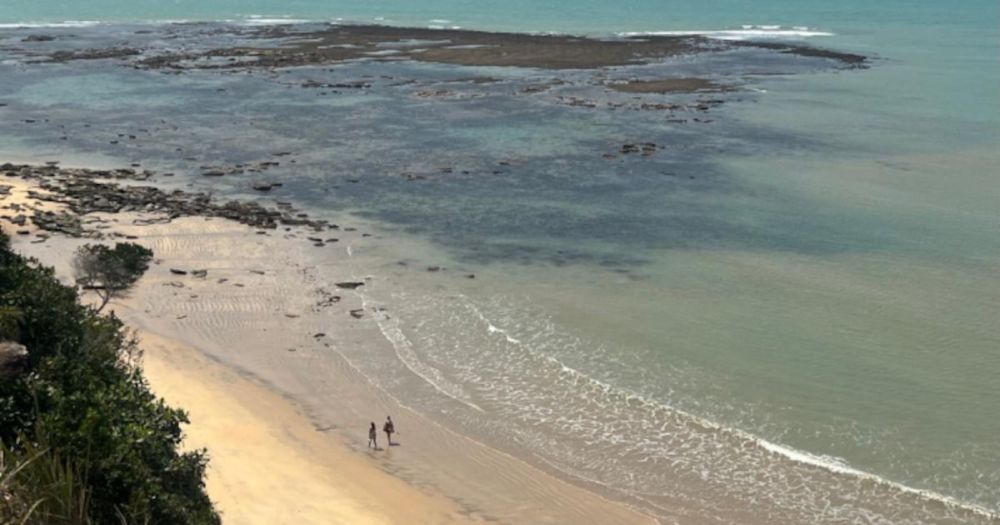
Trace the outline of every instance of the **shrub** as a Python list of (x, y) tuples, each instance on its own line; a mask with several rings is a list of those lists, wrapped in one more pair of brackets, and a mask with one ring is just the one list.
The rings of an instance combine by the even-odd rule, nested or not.
[[(150, 391), (138, 365), (140, 353), (133, 337), (116, 317), (101, 316), (95, 309), (81, 305), (74, 289), (60, 284), (49, 269), (11, 252), (6, 239), (0, 234), (0, 312), (4, 312), (4, 334), (29, 349), (29, 372), (0, 383), (0, 440), (9, 450), (26, 460), (31, 450), (45, 450), (45, 460), (64, 467), (86, 493), (86, 517), (89, 523), (218, 524), (219, 520), (204, 490), (203, 478), (207, 460), (204, 451), (178, 452), (182, 424), (187, 423), (186, 413), (168, 406)], [(145, 248), (116, 248), (94, 253), (113, 253), (124, 273), (139, 278), (151, 255)], [(33, 482), (12, 485), (13, 490), (39, 489)]]
[(153, 254), (151, 250), (135, 243), (118, 243), (112, 248), (99, 244), (87, 244), (79, 248), (73, 260), (73, 267), (77, 282), (86, 290), (94, 290), (102, 300), (96, 311), (100, 312), (112, 298), (133, 285), (146, 271)]

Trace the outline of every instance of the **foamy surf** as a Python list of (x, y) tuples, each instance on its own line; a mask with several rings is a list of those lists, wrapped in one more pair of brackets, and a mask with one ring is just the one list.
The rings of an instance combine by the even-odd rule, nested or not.
[[(902, 484), (852, 466), (844, 459), (831, 456), (814, 454), (778, 443), (770, 441), (746, 431), (719, 424), (686, 411), (648, 398), (640, 394), (618, 388), (567, 365), (551, 356), (543, 355), (544, 359), (558, 366), (562, 372), (595, 385), (604, 392), (618, 392), (630, 402), (637, 402), (651, 407), (655, 410), (665, 409), (678, 415), (705, 429), (723, 433), (748, 441), (772, 453), (794, 462), (820, 468), (834, 474), (844, 475), (866, 480), (951, 507), (969, 511), (988, 519), (1000, 519), (999, 515), (982, 506), (960, 500), (931, 490), (921, 489)], [(512, 336), (508, 330), (497, 326), (483, 314), (481, 310), (470, 302), (467, 305), (481, 321), (486, 324), (488, 332), (502, 334), (509, 343), (522, 346), (522, 341)], [(587, 481), (603, 484), (600, 480), (587, 478)]]
[(105, 22), (89, 20), (69, 20), (71, 21), (51, 22), (34, 22), (28, 21), (24, 22), (4, 23), (0, 23), (0, 29), (43, 28), (74, 28), (91, 27), (103, 24)]
[(621, 32), (616, 34), (623, 37), (650, 36), (703, 36), (720, 40), (725, 40), (784, 39), (788, 40), (835, 36), (835, 33), (817, 30), (802, 26), (796, 26), (788, 28), (777, 25), (745, 25), (738, 29), (714, 30), (675, 30), (631, 32)]
[(943, 504), (947, 506), (968, 511), (990, 520), (1000, 519), (1000, 515), (982, 506), (954, 498), (934, 491), (912, 487), (853, 467), (841, 458), (817, 455), (773, 442), (764, 439), (739, 430), (729, 429), (755, 441), (762, 448), (796, 462), (821, 468), (833, 473), (851, 476), (873, 482), (906, 493), (918, 496), (923, 499)]
[[(378, 314), (375, 319), (379, 330), (395, 351), (397, 358), (413, 373), (422, 379), (440, 393), (481, 413), (485, 412), (482, 408), (472, 401), (462, 387), (447, 379), (441, 371), (422, 361), (414, 350), (413, 344), (405, 335), (400, 327), (398, 318)], [(361, 299), (363, 309), (367, 311), (374, 310), (378, 311), (378, 308), (371, 308), (371, 299), (356, 290), (354, 293)]]
[[(406, 366), (444, 396), (475, 406), (476, 417), (466, 413), (461, 424), (488, 430), (481, 438), (499, 433), (529, 450), (531, 455), (565, 476), (634, 497), (646, 508), (668, 514), (676, 498), (682, 498), (724, 523), (731, 519), (731, 509), (771, 500), (763, 517), (775, 523), (878, 522), (915, 525), (996, 520), (997, 514), (987, 507), (939, 492), (901, 483), (857, 467), (842, 458), (802, 450), (719, 421), (670, 402), (670, 398), (630, 389), (627, 382), (590, 373), (593, 363), (576, 361), (574, 354), (602, 355), (622, 353), (582, 340), (560, 328), (544, 314), (519, 301), (481, 302), (460, 294), (437, 299), (424, 293), (417, 298), (395, 293), (389, 306), (394, 312), (392, 326), (380, 326)], [(841, 496), (857, 497), (850, 506), (840, 503)], [(663, 381), (684, 380), (680, 377), (656, 375)], [(431, 372), (422, 365), (442, 364)], [(423, 408), (437, 412), (434, 404)]]
[(236, 20), (229, 21), (251, 26), (289, 25), (310, 23), (317, 21), (300, 18), (294, 18), (290, 16), (279, 16), (249, 15), (246, 19)]

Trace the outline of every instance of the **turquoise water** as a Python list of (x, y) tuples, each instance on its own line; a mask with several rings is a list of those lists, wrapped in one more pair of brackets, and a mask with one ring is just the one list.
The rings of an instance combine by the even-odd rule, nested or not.
[[(395, 284), (370, 292), (396, 315), (383, 330), (414, 352), (399, 355), (407, 368), (439, 380), (432, 390), (406, 394), (429, 413), (448, 406), (447, 423), (543, 461), (566, 476), (587, 480), (655, 512), (690, 506), (720, 522), (863, 523), (994, 523), (1000, 508), (1000, 381), (1000, 172), (1000, 4), (994, 1), (708, 2), (300, 2), (51, 2), (7, 0), (0, 4), (0, 24), (100, 21), (108, 25), (3, 30), (3, 35), (50, 30), (111, 43), (134, 37), (135, 23), (162, 20), (232, 20), (256, 25), (278, 18), (601, 34), (653, 31), (724, 31), (715, 37), (792, 39), (875, 57), (867, 71), (840, 71), (749, 54), (670, 62), (664, 71), (711, 71), (752, 87), (711, 114), (715, 122), (701, 127), (668, 126), (654, 115), (569, 111), (543, 97), (527, 101), (507, 96), (501, 84), (489, 97), (422, 103), (382, 82), (368, 94), (322, 99), (265, 80), (200, 73), (167, 77), (100, 64), (45, 66), (6, 65), (0, 80), (3, 119), (51, 118), (51, 126), (7, 126), (0, 148), (48, 159), (90, 155), (194, 175), (202, 159), (240, 162), (258, 157), (257, 144), (296, 150), (301, 168), (288, 172), (287, 196), (313, 207), (347, 209), (376, 221), (408, 243), (382, 247), (384, 260), (441, 265), (477, 273), (475, 282), (440, 282), (435, 274), (383, 272)], [(431, 83), (470, 76), (462, 67), (404, 64), (343, 66), (337, 78), (388, 75)], [(625, 142), (647, 139), (671, 146), (649, 163), (606, 164), (599, 155)], [(398, 172), (433, 173), (445, 165), (480, 173), (513, 158), (503, 176), (455, 176), (417, 185), (399, 181)], [(551, 78), (545, 71), (481, 70), (516, 85)], [(140, 127), (158, 140), (116, 149), (107, 140)], [(368, 373), (385, 388), (396, 388), (373, 360)], [(325, 73), (308, 69), (284, 73), (289, 83)], [(246, 191), (214, 181), (216, 191)], [(758, 75), (748, 64), (781, 71)], [(175, 146), (200, 160), (181, 161)], [(61, 125), (78, 133), (64, 143)], [(688, 181), (663, 176), (664, 172), (691, 175)], [(364, 185), (344, 182), (363, 173)]]

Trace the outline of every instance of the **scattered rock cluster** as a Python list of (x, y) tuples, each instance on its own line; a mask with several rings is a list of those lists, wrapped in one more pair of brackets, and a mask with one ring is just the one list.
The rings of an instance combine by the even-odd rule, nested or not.
[(641, 143), (643, 144), (627, 143), (622, 145), (619, 151), (622, 154), (640, 154), (643, 156), (649, 156), (656, 152), (658, 147), (654, 142)]
[(626, 143), (621, 146), (617, 153), (607, 153), (603, 155), (603, 158), (608, 159), (614, 159), (619, 156), (638, 155), (645, 157), (651, 156), (659, 150), (665, 147), (652, 142), (646, 142), (644, 143)]
[(62, 173), (84, 179), (127, 180), (140, 181), (149, 180), (154, 174), (147, 170), (140, 171), (130, 168), (124, 168), (107, 170), (93, 169), (78, 169), (58, 168), (58, 162), (48, 162), (45, 166), (23, 165), (17, 165), (9, 163), (0, 164), (0, 173), (7, 177), (17, 177), (25, 179), (39, 178), (41, 176), (52, 176), (58, 173)]
[(565, 106), (588, 108), (592, 109), (602, 107), (614, 110), (620, 109), (638, 111), (692, 112), (692, 111), (705, 112), (724, 103), (723, 99), (701, 99), (687, 103), (665, 102), (641, 102), (637, 103), (627, 102), (616, 102), (608, 101), (602, 105), (596, 101), (574, 96), (557, 96), (556, 100)]
[(314, 80), (307, 80), (301, 84), (301, 87), (308, 88), (346, 89), (367, 89), (372, 87), (371, 83), (363, 81), (352, 81), (333, 83), (326, 83)]
[(280, 165), (279, 161), (269, 160), (243, 164), (238, 164), (231, 166), (201, 166), (203, 176), (210, 177), (220, 177), (228, 175), (236, 175), (246, 173), (259, 173)]

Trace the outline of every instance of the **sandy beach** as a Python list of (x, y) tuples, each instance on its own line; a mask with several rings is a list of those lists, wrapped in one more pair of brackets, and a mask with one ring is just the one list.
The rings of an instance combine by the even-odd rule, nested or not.
[(144, 370), (155, 390), (174, 406), (186, 407), (192, 421), (185, 442), (188, 447), (209, 449), (212, 461), (207, 480), (209, 492), (226, 523), (260, 524), (281, 523), (333, 523), (378, 524), (416, 522), (434, 524), (472, 523), (483, 521), (463, 514), (459, 507), (441, 496), (430, 494), (372, 467), (370, 457), (358, 455), (324, 437), (283, 398), (207, 358), (195, 349), (174, 343), (148, 332), (139, 334), (145, 351)]
[[(379, 241), (361, 230), (345, 231), (338, 243), (319, 248), (296, 228), (262, 231), (220, 218), (184, 217), (167, 223), (136, 225), (132, 220), (148, 216), (126, 213), (88, 215), (84, 221), (98, 221), (107, 240), (126, 236), (153, 249), (156, 263), (127, 296), (113, 301), (107, 308), (136, 330), (145, 352), (145, 370), (153, 389), (169, 403), (184, 408), (191, 415), (184, 446), (209, 449), (208, 491), (227, 523), (580, 523), (611, 524), (656, 523), (653, 519), (436, 424), (375, 387), (332, 350), (341, 345), (386, 345), (382, 334), (368, 318), (377, 314), (348, 290), (335, 287), (339, 281), (371, 282), (362, 272), (366, 245)], [(19, 251), (55, 268), (61, 279), (71, 281), (70, 259), (84, 239), (45, 234), (30, 224), (15, 226), (4, 219), (3, 226)], [(8, 177), (2, 184), (13, 186), (0, 202), (5, 217), (12, 217), (11, 204), (58, 212), (63, 206), (30, 198), (27, 193), (36, 183)], [(378, 452), (366, 448), (368, 421), (380, 424), (389, 413), (397, 424), (399, 446), (386, 447), (381, 432)], [(207, 270), (205, 277), (193, 277), (192, 270)]]

